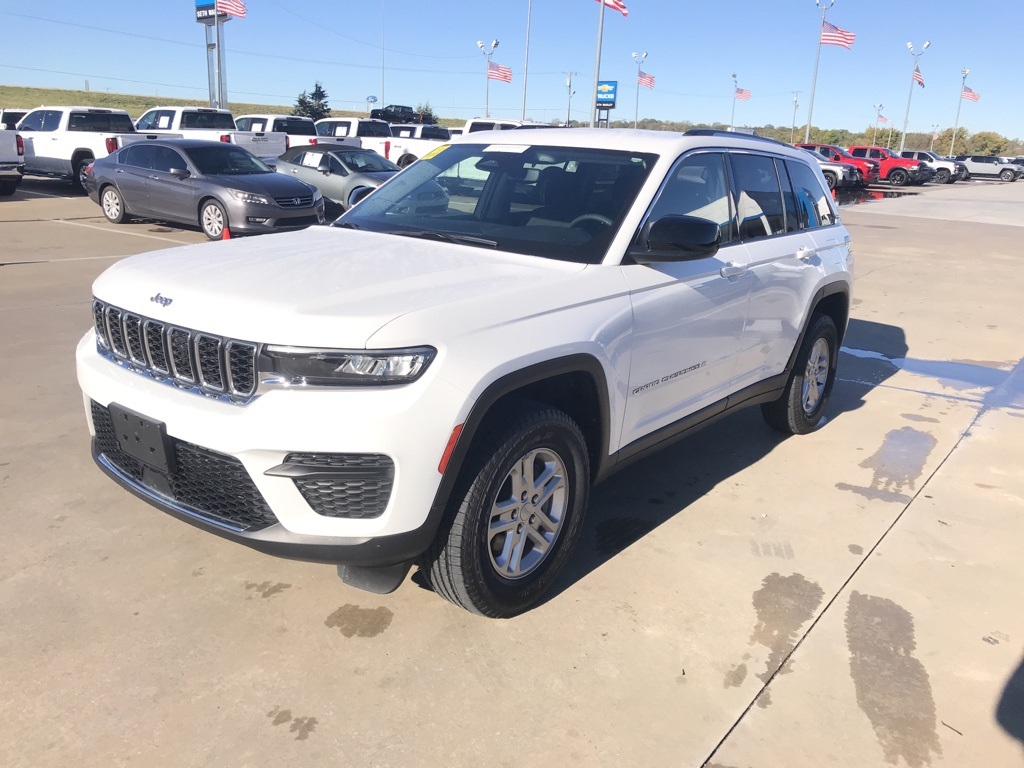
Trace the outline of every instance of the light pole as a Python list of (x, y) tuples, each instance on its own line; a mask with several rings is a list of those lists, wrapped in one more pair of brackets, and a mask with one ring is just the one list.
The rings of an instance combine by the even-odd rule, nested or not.
[(971, 73), (967, 67), (961, 69), (962, 81), (962, 85), (958, 100), (958, 106), (956, 118), (952, 136), (949, 155), (952, 157), (954, 156), (954, 150), (956, 134), (958, 129), (960, 112), (961, 109), (966, 78)]
[(881, 118), (881, 111), (885, 108), (885, 104), (880, 103), (872, 105), (876, 110), (876, 118), (873, 131), (872, 140), (871, 144), (874, 146), (876, 143), (876, 137), (878, 124)]
[(821, 48), (821, 31), (823, 27), (827, 10), (835, 5), (835, 0), (815, 0), (816, 5), (821, 11), (821, 25), (819, 26), (818, 43), (813, 75), (806, 130), (805, 131), (805, 142), (809, 143), (817, 74)]
[(478, 41), (477, 45), (485, 56), (486, 63), (485, 68), (485, 117), (489, 117), (489, 91), (490, 69), (490, 61), (494, 51), (499, 45), (499, 40), (493, 40), (489, 52), (482, 41)]
[(579, 73), (576, 72), (566, 72), (567, 78), (566, 82), (568, 99), (567, 112), (566, 127), (570, 127), (571, 115), (571, 99), (575, 92), (572, 87), (572, 78)]
[(732, 78), (734, 82), (734, 89), (732, 93), (732, 108), (730, 121), (729, 132), (733, 131), (734, 125), (735, 109), (737, 98), (738, 82), (736, 73), (732, 73)]
[(929, 151), (934, 151), (934, 143), (937, 137), (937, 133), (939, 124), (932, 124), (932, 136), (930, 144)]
[(634, 129), (638, 128), (638, 106), (639, 100), (640, 74), (642, 65), (648, 54), (646, 51), (639, 55), (633, 51), (632, 56), (638, 67), (638, 72), (636, 84), (636, 98), (634, 122)]
[(791, 144), (795, 142), (795, 123), (797, 111), (799, 107), (798, 97), (801, 91), (793, 91), (793, 114), (791, 132)]
[(916, 52), (911, 42), (906, 43), (913, 59), (913, 68), (907, 105), (901, 138), (898, 153), (902, 152), (904, 148), (907, 129), (909, 121), (909, 115), (911, 104), (913, 91), (916, 80), (915, 78), (918, 74), (918, 61), (925, 51), (930, 45), (930, 41), (925, 41), (920, 52)]

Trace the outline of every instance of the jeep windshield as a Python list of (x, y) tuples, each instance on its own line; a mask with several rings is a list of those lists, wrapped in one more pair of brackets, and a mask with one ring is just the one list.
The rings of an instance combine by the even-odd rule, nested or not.
[(342, 216), (335, 225), (393, 234), (426, 237), (478, 247), (584, 263), (600, 263), (658, 156), (651, 154), (591, 148), (512, 145), (459, 144), (443, 146), (418, 161)]

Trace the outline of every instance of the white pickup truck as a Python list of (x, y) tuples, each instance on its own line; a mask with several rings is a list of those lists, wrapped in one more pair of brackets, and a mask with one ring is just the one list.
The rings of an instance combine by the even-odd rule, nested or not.
[(229, 110), (200, 107), (178, 107), (168, 106), (154, 108), (145, 113), (136, 123), (137, 130), (166, 135), (176, 133), (187, 138), (212, 140), (238, 145), (260, 158), (276, 158), (287, 150), (287, 136), (281, 132), (247, 131), (238, 130)]
[(29, 174), (71, 179), (84, 189), (85, 170), (94, 159), (104, 157), (133, 140), (147, 138), (137, 134), (128, 113), (123, 110), (85, 107), (56, 107), (42, 106), (27, 113), (18, 124), (18, 131), (24, 142), (24, 171)]
[(235, 123), (239, 131), (268, 132), (277, 132), (286, 134), (286, 147), (306, 145), (316, 145), (318, 138), (314, 121), (308, 117), (279, 114), (251, 114), (241, 116), (235, 119)]
[[(316, 129), (319, 136), (331, 138), (336, 141), (345, 138), (355, 138), (360, 147), (373, 150), (403, 168), (415, 161), (438, 145), (438, 141), (434, 139), (404, 137), (395, 134), (391, 126), (383, 120), (371, 118), (331, 117), (316, 121)], [(419, 128), (441, 128), (438, 126), (415, 126)]]
[(24, 143), (21, 137), (13, 130), (5, 130), (0, 125), (0, 196), (8, 196), (13, 195), (19, 185), (24, 174)]

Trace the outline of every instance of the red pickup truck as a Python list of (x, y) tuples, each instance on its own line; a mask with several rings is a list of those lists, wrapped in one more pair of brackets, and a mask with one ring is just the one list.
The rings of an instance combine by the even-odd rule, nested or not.
[(849, 150), (850, 154), (857, 158), (869, 158), (880, 163), (880, 176), (882, 180), (888, 181), (894, 186), (903, 186), (907, 184), (922, 184), (930, 180), (934, 174), (933, 170), (928, 166), (917, 161), (904, 158), (885, 147), (871, 146), (850, 146)]
[(878, 161), (866, 159), (862, 157), (855, 157), (845, 150), (834, 145), (815, 143), (798, 143), (794, 146), (818, 153), (830, 161), (850, 164), (856, 167), (860, 171), (865, 186), (878, 181), (880, 164)]

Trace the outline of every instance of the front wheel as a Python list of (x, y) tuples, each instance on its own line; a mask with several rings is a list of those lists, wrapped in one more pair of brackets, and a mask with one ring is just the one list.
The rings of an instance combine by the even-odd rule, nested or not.
[(825, 171), (824, 174), (829, 190), (834, 190), (838, 184), (838, 180), (837, 175), (833, 172), (829, 171)]
[(418, 158), (414, 156), (410, 155), (406, 155), (399, 159), (397, 163), (398, 167), (403, 169), (408, 166), (415, 162)]
[(1002, 181), (1007, 182), (1016, 181), (1016, 176), (1015, 172), (1009, 169), (1004, 169), (1006, 170), (1001, 171), (999, 176)]
[(838, 359), (838, 331), (830, 316), (818, 314), (813, 317), (797, 357), (795, 366), (780, 397), (776, 400), (762, 405), (762, 415), (771, 428), (787, 434), (805, 434), (813, 431), (821, 425), (827, 403), (834, 385)]
[(899, 169), (894, 169), (889, 176), (889, 182), (894, 186), (905, 186), (909, 180), (909, 176), (906, 171)]
[(222, 205), (218, 202), (214, 200), (209, 200), (202, 205), (200, 212), (200, 225), (205, 235), (211, 240), (217, 240), (222, 239), (225, 231), (228, 227), (228, 221), (226, 213)]
[(0, 196), (12, 196), (16, 191), (20, 181), (0, 181)]
[[(944, 184), (949, 183), (952, 175), (950, 171), (946, 169), (940, 169), (936, 171), (936, 172), (934, 181), (939, 184)], [(953, 180), (955, 181), (955, 177)]]
[(451, 602), (476, 614), (495, 618), (510, 617), (529, 609), (545, 595), (571, 556), (580, 532), (589, 494), (590, 472), (585, 440), (577, 424), (564, 412), (535, 403), (518, 402), (505, 409), (503, 416), (486, 430), (483, 444), (474, 447), (436, 539), (420, 561), (425, 576), (436, 592)]

